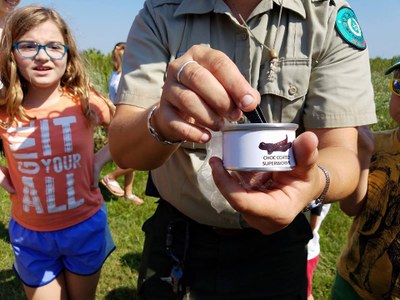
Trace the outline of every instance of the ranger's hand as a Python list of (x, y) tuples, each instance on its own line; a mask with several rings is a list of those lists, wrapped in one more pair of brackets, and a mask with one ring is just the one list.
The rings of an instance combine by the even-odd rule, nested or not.
[(312, 132), (305, 132), (296, 139), (293, 144), (297, 165), (294, 170), (290, 171), (270, 172), (263, 174), (263, 178), (269, 181), (267, 189), (259, 190), (250, 188), (243, 185), (237, 180), (236, 176), (232, 175), (223, 168), (222, 161), (218, 158), (214, 157), (210, 159), (210, 164), (212, 168), (214, 181), (221, 192), (234, 209), (240, 213), (249, 226), (257, 229), (265, 234), (271, 234), (280, 230), (288, 226), (310, 201), (318, 196), (319, 190), (317, 187), (320, 185), (322, 173), (317, 166), (318, 149), (317, 151), (318, 139)]

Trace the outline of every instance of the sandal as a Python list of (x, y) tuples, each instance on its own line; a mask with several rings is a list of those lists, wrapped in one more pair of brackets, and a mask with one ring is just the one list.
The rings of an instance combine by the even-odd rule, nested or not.
[(101, 181), (102, 183), (110, 192), (111, 193), (116, 196), (122, 196), (124, 195), (124, 191), (123, 190), (120, 186), (118, 182), (109, 178), (107, 174), (106, 176), (103, 177)]
[(133, 194), (129, 194), (131, 195), (124, 195), (124, 198), (128, 200), (130, 200), (134, 202), (138, 205), (142, 205), (144, 203), (143, 199), (142, 199), (137, 196)]

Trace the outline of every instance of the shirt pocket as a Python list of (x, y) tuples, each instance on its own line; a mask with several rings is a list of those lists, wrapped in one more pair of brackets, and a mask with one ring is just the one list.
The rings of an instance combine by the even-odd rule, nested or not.
[(265, 114), (268, 122), (288, 122), (301, 123), (301, 118), (305, 103), (306, 96), (310, 85), (311, 67), (311, 59), (304, 58), (298, 59), (290, 59), (282, 58), (272, 64), (269, 62), (261, 65), (258, 85), (258, 89), (262, 98), (261, 106)]
[(300, 98), (305, 96), (308, 90), (311, 71), (311, 59), (279, 59), (271, 69), (271, 65), (269, 62), (262, 65), (260, 70), (259, 89), (261, 95), (266, 94), (270, 94), (282, 97), (290, 101)]

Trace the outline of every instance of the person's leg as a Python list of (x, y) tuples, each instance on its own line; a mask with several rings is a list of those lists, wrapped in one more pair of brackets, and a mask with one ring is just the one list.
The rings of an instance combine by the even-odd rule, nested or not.
[(135, 173), (135, 171), (131, 171), (124, 175), (124, 189), (125, 195), (131, 195), (133, 190), (133, 184)]
[[(119, 167), (118, 166), (115, 170), (109, 173), (103, 177), (102, 182), (110, 191), (112, 193), (115, 195), (119, 196), (123, 196), (124, 194), (128, 195), (132, 194), (132, 191), (134, 175), (135, 170), (133, 169), (127, 168), (129, 169), (123, 169)], [(125, 176), (124, 183), (124, 189), (121, 188), (117, 180), (120, 176)]]
[(115, 180), (120, 177), (130, 173), (134, 171), (134, 170), (129, 168), (127, 169), (123, 169), (119, 167), (116, 168), (116, 169), (108, 174), (109, 178)]
[[(108, 190), (114, 195), (118, 196), (122, 196), (126, 195), (126, 188), (122, 189), (119, 184), (117, 180), (120, 176), (125, 176), (132, 173), (135, 170), (131, 169), (124, 169), (117, 167), (115, 170), (105, 175), (101, 181)], [(131, 190), (129, 194), (129, 195), (132, 194), (132, 189), (133, 181), (131, 185)], [(125, 186), (126, 184), (126, 179), (125, 181)]]
[(13, 268), (17, 276), (22, 282), (25, 293), (28, 300), (45, 300), (49, 299), (62, 300), (68, 300), (68, 296), (65, 287), (65, 283), (62, 270), (64, 269), (62, 263), (58, 258), (61, 254), (59, 253), (56, 240), (57, 232), (43, 232), (33, 231), (22, 226), (16, 222), (12, 217), (9, 223), (9, 232), (10, 242), (14, 251), (15, 260)]
[(26, 296), (28, 300), (46, 300), (50, 299), (59, 300), (69, 300), (68, 296), (67, 291), (65, 287), (65, 280), (62, 272), (56, 279), (45, 285), (40, 287), (29, 287), (24, 284), (24, 289)]
[(311, 259), (308, 259), (307, 264), (307, 278), (308, 282), (307, 293), (308, 300), (312, 300), (314, 299), (312, 293), (312, 281), (314, 272), (318, 263), (319, 257), (319, 255), (317, 255), (317, 256)]
[(59, 241), (60, 246), (65, 254), (62, 258), (64, 269), (65, 284), (69, 300), (94, 300), (96, 295), (96, 290), (100, 275), (100, 271), (107, 258), (115, 248), (107, 223), (107, 217), (106, 206), (104, 203), (100, 210), (94, 215), (87, 220), (65, 230), (65, 241)]
[[(69, 300), (96, 300), (96, 291), (100, 276), (101, 270), (92, 275), (84, 276), (80, 276), (67, 271), (66, 270), (65, 275), (66, 287), (68, 292)], [(47, 299), (52, 299), (51, 297)]]
[(90, 276), (81, 276), (65, 271), (54, 280), (48, 284), (44, 286), (34, 288), (23, 285), (28, 300), (46, 300), (50, 299), (55, 300), (95, 300), (96, 290), (100, 275), (100, 271)]
[(144, 203), (143, 199), (142, 199), (134, 194), (133, 193), (133, 183), (135, 175), (135, 170), (131, 169), (125, 169), (128, 170), (124, 176), (124, 198), (132, 201), (139, 205), (143, 204)]

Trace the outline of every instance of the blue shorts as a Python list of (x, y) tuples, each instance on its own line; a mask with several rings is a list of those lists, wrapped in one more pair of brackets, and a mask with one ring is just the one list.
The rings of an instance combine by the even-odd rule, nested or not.
[(11, 218), (9, 225), (9, 230), (10, 240), (15, 256), (14, 269), (19, 277), (25, 285), (32, 287), (37, 287), (45, 285), (51, 282), (65, 269), (77, 275), (91, 275), (100, 270), (108, 256), (115, 248), (107, 222), (107, 214), (105, 204), (95, 215), (85, 221), (62, 230), (45, 232), (33, 231), (21, 226)]

